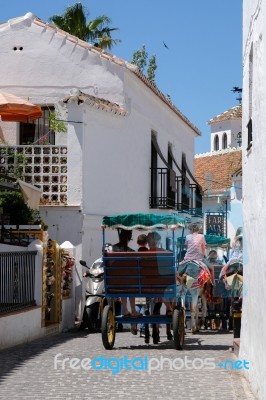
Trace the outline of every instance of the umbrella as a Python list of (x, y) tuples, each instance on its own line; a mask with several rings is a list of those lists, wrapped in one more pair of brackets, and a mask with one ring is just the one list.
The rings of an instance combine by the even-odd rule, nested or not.
[(31, 103), (24, 99), (8, 93), (1, 91), (0, 94), (0, 114), (2, 121), (26, 122), (42, 117), (42, 111), (40, 106)]

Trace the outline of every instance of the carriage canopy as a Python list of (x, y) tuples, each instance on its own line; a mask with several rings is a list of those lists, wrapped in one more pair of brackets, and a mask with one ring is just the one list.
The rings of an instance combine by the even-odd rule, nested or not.
[(130, 230), (135, 229), (143, 229), (147, 230), (164, 229), (162, 230), (171, 229), (175, 229), (178, 227), (184, 227), (186, 222), (184, 218), (181, 218), (176, 215), (168, 214), (156, 214), (140, 213), (135, 214), (116, 214), (111, 216), (107, 216), (103, 217), (102, 224), (103, 227), (106, 227)]
[[(230, 244), (230, 238), (224, 237), (225, 236), (209, 235), (204, 235), (207, 246), (214, 247), (228, 247)], [(185, 238), (186, 237), (180, 237), (176, 240), (179, 245), (184, 244)]]

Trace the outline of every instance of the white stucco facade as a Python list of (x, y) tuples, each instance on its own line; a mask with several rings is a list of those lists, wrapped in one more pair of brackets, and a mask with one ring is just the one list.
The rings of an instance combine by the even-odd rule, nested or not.
[[(243, 127), (245, 127), (243, 134), (243, 202), (245, 237), (247, 253), (244, 262), (244, 273), (246, 289), (243, 304), (240, 352), (240, 358), (246, 358), (250, 363), (250, 369), (247, 375), (258, 398), (262, 400), (266, 399), (266, 353), (264, 333), (266, 326), (266, 316), (264, 311), (266, 302), (266, 293), (265, 289), (266, 283), (266, 250), (264, 236), (266, 222), (265, 209), (266, 183), (265, 166), (266, 142), (265, 138), (266, 120), (265, 110), (266, 100), (266, 48), (265, 44), (266, 36), (266, 0), (244, 0), (243, 5), (243, 63), (244, 67), (243, 76)], [(247, 124), (252, 119), (252, 138), (248, 136)]]
[(241, 147), (242, 141), (242, 129), (241, 106), (236, 106), (231, 109), (220, 115), (210, 120), (208, 123), (211, 127), (211, 151), (223, 150), (224, 149)]
[[(114, 213), (149, 211), (151, 151), (151, 132), (155, 133), (161, 150), (167, 160), (167, 149), (170, 144), (177, 163), (181, 166), (182, 154), (186, 155), (187, 163), (193, 174), (194, 139), (200, 132), (184, 116), (161, 95), (157, 88), (152, 88), (134, 72), (137, 68), (112, 55), (107, 55), (83, 42), (35, 18), (30, 12), (23, 17), (14, 19), (0, 26), (1, 47), (4, 59), (0, 67), (0, 88), (20, 96), (27, 97), (31, 102), (42, 105), (54, 105), (68, 122), (68, 135), (59, 134), (56, 138), (56, 144), (68, 144), (68, 207), (41, 207), (41, 213), (49, 228), (49, 235), (60, 242), (70, 240), (76, 247), (83, 243), (90, 243), (91, 248), (86, 245), (85, 254), (78, 250), (78, 257), (88, 257), (89, 263), (99, 256), (101, 245), (94, 242), (99, 240), (100, 222), (102, 216)], [(76, 90), (117, 104), (125, 111), (124, 115), (85, 104), (78, 105), (71, 100), (66, 106), (61, 100)], [(18, 124), (11, 123), (13, 129), (6, 123), (2, 124), (2, 135), (5, 141), (18, 144)], [(99, 230), (93, 241), (88, 233), (88, 221), (96, 217)], [(164, 167), (163, 162), (158, 157), (158, 167)]]
[[(101, 255), (101, 220), (103, 216), (116, 213), (151, 212), (162, 212), (158, 209), (150, 209), (151, 181), (151, 143), (152, 133), (156, 135), (157, 142), (164, 157), (167, 161), (169, 145), (178, 165), (181, 169), (183, 155), (192, 174), (194, 169), (194, 140), (201, 133), (166, 97), (130, 64), (111, 54), (106, 53), (36, 18), (30, 13), (25, 16), (0, 25), (0, 47), (2, 55), (0, 69), (0, 89), (28, 99), (33, 103), (43, 106), (53, 106), (60, 111), (62, 118), (67, 121), (68, 133), (56, 135), (56, 145), (67, 145), (67, 205), (41, 205), (41, 215), (49, 229), (49, 237), (61, 243), (68, 240), (76, 247), (77, 282), (82, 282), (82, 272), (78, 260), (85, 259), (89, 265)], [(19, 123), (0, 123), (0, 136), (6, 144), (19, 144)], [(76, 101), (74, 96), (81, 92), (90, 97), (85, 101)], [(117, 241), (117, 232), (111, 232), (107, 239), (110, 243)], [(158, 156), (157, 168), (165, 168), (164, 161)], [(76, 307), (77, 315), (81, 312), (79, 297)], [(67, 103), (61, 101), (72, 94)], [(176, 176), (181, 174), (173, 165)], [(81, 297), (80, 287), (76, 292)]]
[[(225, 233), (232, 241), (238, 228), (243, 226), (242, 205), (242, 182), (241, 159), (242, 131), (242, 105), (237, 105), (214, 117), (207, 122), (211, 129), (210, 140), (210, 151), (205, 153), (195, 155), (195, 174), (197, 178), (202, 186), (204, 193), (202, 200), (202, 209), (205, 214), (221, 213), (226, 215), (226, 226)], [(226, 173), (221, 172), (226, 168)], [(226, 157), (231, 154), (230, 158)]]
[[(241, 124), (241, 120), (238, 121), (226, 121), (221, 127), (221, 123), (216, 123), (212, 125), (211, 130), (212, 130), (211, 137), (211, 151), (215, 151), (214, 144), (214, 140), (215, 136), (218, 136), (219, 140), (219, 148), (215, 150), (220, 150), (229, 147), (238, 147), (237, 140), (237, 135), (242, 129)], [(226, 134), (226, 141), (227, 145), (225, 147), (224, 144), (224, 137)]]

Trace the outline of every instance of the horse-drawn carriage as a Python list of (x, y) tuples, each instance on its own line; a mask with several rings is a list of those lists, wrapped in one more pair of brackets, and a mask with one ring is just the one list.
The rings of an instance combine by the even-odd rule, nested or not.
[[(187, 288), (190, 298), (191, 304), (187, 306), (195, 313), (195, 321), (192, 317), (192, 324), (194, 320), (193, 330), (197, 331), (203, 324), (204, 328), (230, 330), (234, 330), (234, 336), (236, 337), (239, 324), (239, 320), (234, 319), (239, 318), (240, 314), (241, 300), (240, 301), (243, 282), (243, 264), (241, 259), (235, 259), (229, 260), (230, 239), (225, 237), (213, 235), (205, 235), (205, 239), (207, 247), (207, 251), (211, 255), (204, 260), (211, 274), (204, 284), (198, 285), (198, 289), (193, 291)], [(184, 237), (178, 239), (177, 245), (180, 255), (184, 249)], [(201, 267), (200, 263), (194, 263), (198, 268), (197, 274), (200, 274)], [(188, 271), (186, 265), (182, 270), (183, 273)], [(211, 256), (212, 253), (216, 253), (215, 257)]]
[(175, 233), (178, 228), (181, 228), (184, 234), (185, 220), (175, 215), (157, 214), (121, 214), (108, 217), (104, 217), (102, 222), (103, 244), (103, 257), (105, 288), (105, 295), (108, 300), (108, 304), (103, 308), (102, 325), (102, 340), (103, 344), (106, 349), (112, 349), (114, 345), (116, 333), (115, 327), (116, 323), (125, 324), (136, 324), (140, 323), (149, 324), (172, 324), (174, 344), (176, 349), (182, 349), (184, 345), (185, 323), (185, 313), (182, 304), (177, 304), (174, 308), (171, 315), (146, 315), (139, 317), (115, 316), (114, 309), (114, 300), (118, 297), (130, 298), (131, 297), (162, 298), (169, 301), (177, 298), (176, 271), (176, 246), (173, 245), (171, 250), (150, 251), (138, 252), (105, 252), (105, 240), (106, 228), (145, 231), (154, 231), (167, 232), (167, 238), (171, 237), (172, 244), (175, 244)]
[[(196, 306), (199, 296), (206, 297), (205, 282), (211, 283), (212, 288), (211, 295), (207, 299), (209, 304), (205, 320), (219, 318), (225, 321), (228, 317), (228, 303), (231, 310), (232, 300), (240, 293), (236, 291), (236, 283), (240, 278), (241, 272), (239, 268), (235, 270), (236, 264), (222, 276), (223, 264), (217, 262), (207, 266), (204, 264), (200, 266), (204, 273), (199, 268), (199, 276), (196, 276), (197, 285), (194, 291), (185, 283), (177, 284), (177, 271), (180, 258), (177, 254), (178, 247), (177, 243), (180, 242), (179, 255), (181, 254), (184, 241), (184, 232), (186, 225), (186, 219), (179, 217), (175, 214), (119, 214), (103, 218), (102, 224), (104, 281), (106, 300), (102, 315), (101, 331), (103, 344), (106, 349), (112, 349), (115, 343), (116, 329), (117, 324), (132, 324), (159, 325), (164, 324), (172, 326), (175, 349), (182, 349), (184, 345), (185, 325), (186, 318), (191, 318), (193, 324), (197, 321), (198, 313)], [(171, 248), (166, 250), (160, 249), (153, 251), (106, 251), (106, 228), (121, 230), (155, 231), (166, 232), (166, 242), (172, 243)], [(135, 297), (155, 298), (173, 303), (172, 315), (163, 315), (153, 314), (135, 317), (124, 315), (115, 315), (115, 299), (120, 298), (137, 298)], [(229, 248), (230, 239), (212, 236), (211, 238), (206, 237), (208, 246), (215, 247)], [(190, 292), (192, 303), (191, 309), (185, 311), (185, 305), (189, 300), (188, 292)], [(182, 229), (182, 235), (179, 240), (175, 237), (177, 228)]]

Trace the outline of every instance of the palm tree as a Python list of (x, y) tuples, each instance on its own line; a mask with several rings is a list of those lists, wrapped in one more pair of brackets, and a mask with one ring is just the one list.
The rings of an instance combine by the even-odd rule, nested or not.
[(105, 15), (98, 16), (97, 18), (87, 23), (86, 12), (84, 7), (81, 3), (77, 3), (72, 6), (67, 7), (63, 15), (53, 15), (50, 19), (56, 26), (65, 31), (83, 40), (88, 42), (92, 42), (94, 45), (103, 49), (111, 49), (115, 45), (121, 41), (118, 39), (113, 39), (111, 35), (113, 31), (118, 30), (118, 28), (111, 28), (108, 26), (111, 22), (111, 19)]

